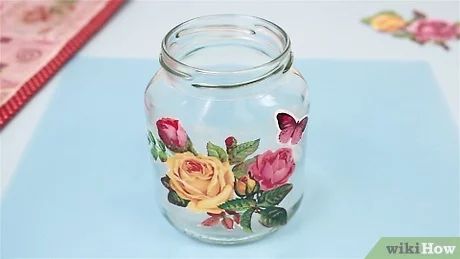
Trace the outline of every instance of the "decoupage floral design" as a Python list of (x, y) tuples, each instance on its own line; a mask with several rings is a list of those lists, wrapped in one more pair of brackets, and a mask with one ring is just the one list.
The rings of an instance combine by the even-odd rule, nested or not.
[(74, 10), (75, 8), (76, 0), (57, 0), (50, 4), (41, 4), (39, 3), (31, 8), (25, 10), (22, 16), (22, 22), (28, 24), (40, 22), (46, 22), (51, 19), (56, 15), (64, 15)]
[[(196, 151), (192, 141), (178, 119), (170, 118), (160, 118), (155, 124), (158, 134), (158, 138), (149, 130), (148, 139), (153, 159), (166, 163), (167, 168), (165, 176), (161, 178), (161, 182), (168, 191), (167, 200), (172, 204), (206, 215), (205, 219), (200, 223), (204, 227), (211, 227), (220, 224), (227, 229), (231, 230), (238, 226), (248, 232), (252, 232), (251, 221), (254, 214), (260, 214), (259, 223), (269, 228), (287, 224), (287, 210), (279, 205), (294, 187), (288, 180), (294, 172), (296, 165), (291, 148), (286, 146), (256, 154), (259, 147), (260, 139), (239, 143), (235, 137), (229, 136), (224, 140), (225, 148), (209, 141), (206, 146), (206, 154), (202, 154)], [(298, 136), (299, 140), (306, 125), (306, 121)]]
[(396, 37), (409, 39), (420, 44), (431, 43), (438, 45), (447, 50), (449, 50), (448, 41), (456, 40), (460, 39), (460, 22), (452, 22), (440, 19), (435, 19), (429, 18), (424, 14), (418, 11), (414, 11), (412, 19), (405, 19), (400, 15), (393, 11), (382, 11), (372, 16), (364, 18), (362, 22), (370, 26), (377, 31), (390, 34)]

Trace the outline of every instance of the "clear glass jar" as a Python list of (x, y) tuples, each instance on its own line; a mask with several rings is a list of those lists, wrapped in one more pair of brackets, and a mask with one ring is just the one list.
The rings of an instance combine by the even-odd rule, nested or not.
[(276, 230), (287, 222), (299, 206), (303, 195), (305, 170), (303, 162), (309, 106), (309, 92), (305, 81), (301, 75), (292, 65), (293, 58), (287, 34), (276, 24), (260, 18), (241, 15), (216, 15), (196, 18), (185, 22), (172, 29), (163, 39), (160, 59), (161, 67), (149, 84), (145, 92), (145, 107), (148, 124), (148, 140), (156, 177), (157, 197), (163, 213), (172, 225), (181, 231), (203, 241), (224, 244), (242, 243), (260, 238)]

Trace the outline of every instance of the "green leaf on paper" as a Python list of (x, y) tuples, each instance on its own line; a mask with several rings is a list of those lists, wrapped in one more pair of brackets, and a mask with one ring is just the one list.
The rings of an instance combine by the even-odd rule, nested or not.
[(255, 160), (255, 158), (252, 158), (237, 164), (232, 168), (235, 178), (239, 178), (248, 174), (248, 168)]
[(244, 231), (248, 232), (252, 232), (251, 223), (252, 216), (255, 210), (255, 208), (251, 208), (247, 210), (241, 215), (240, 224), (241, 228), (242, 227)]
[(152, 144), (154, 145), (156, 144), (155, 142), (155, 138), (150, 130), (148, 132), (148, 136), (149, 144), (153, 143)]
[(188, 205), (189, 201), (189, 200), (182, 199), (175, 191), (171, 190), (170, 190), (168, 194), (168, 201), (173, 204), (182, 207), (186, 207)]
[(228, 160), (228, 156), (225, 150), (222, 148), (210, 142), (207, 143), (207, 148), (208, 156), (216, 157), (223, 162), (229, 161)]
[(263, 192), (259, 198), (258, 199), (258, 203), (257, 205), (261, 207), (268, 207), (272, 206), (277, 205), (286, 197), (288, 193), (292, 190), (293, 186), (293, 185), (289, 183), (278, 187), (275, 189), (268, 191)]
[(159, 155), (157, 150), (155, 146), (153, 146), (150, 151), (152, 155), (152, 156), (156, 162), (156, 159), (157, 161)]
[(166, 153), (167, 152), (165, 152), (161, 150), (158, 152), (158, 155), (161, 162), (166, 162), (168, 157)]
[(227, 201), (219, 206), (218, 207), (225, 210), (238, 211), (242, 211), (247, 209), (252, 208), (256, 206), (256, 201), (252, 199), (242, 198), (238, 198)]
[(231, 164), (237, 164), (243, 162), (248, 156), (252, 154), (258, 149), (260, 141), (260, 139), (255, 140), (247, 142), (240, 144), (239, 143), (236, 147), (232, 149), (229, 155), (229, 159)]
[(373, 17), (365, 17), (367, 18), (363, 18), (361, 21), (362, 23), (367, 24), (369, 25), (371, 22)]
[(410, 38), (412, 36), (409, 32), (402, 30), (398, 30), (400, 31), (393, 32), (392, 34), (394, 37), (403, 38)]
[(165, 176), (160, 179), (160, 180), (162, 184), (165, 188), (170, 189), (170, 180), (169, 176), (165, 175)]
[(162, 140), (160, 139), (157, 140), (158, 146), (161, 150), (161, 151), (166, 152), (166, 147)]
[(260, 216), (259, 222), (266, 227), (274, 227), (282, 225), (285, 225), (287, 222), (287, 212), (284, 208), (278, 207), (268, 207), (260, 212), (261, 218)]

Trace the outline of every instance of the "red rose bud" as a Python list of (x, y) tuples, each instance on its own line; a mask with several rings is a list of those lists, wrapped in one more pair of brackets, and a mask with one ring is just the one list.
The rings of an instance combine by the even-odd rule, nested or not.
[(221, 220), (223, 226), (228, 229), (233, 229), (234, 221), (230, 218), (223, 218), (222, 221)]
[(162, 118), (155, 122), (158, 130), (158, 134), (160, 138), (166, 146), (166, 147), (172, 151), (181, 153), (187, 151), (191, 145), (190, 140), (185, 130), (183, 129), (178, 120), (170, 118)]
[(230, 136), (225, 139), (225, 143), (228, 150), (229, 149), (235, 147), (237, 142), (235, 138), (232, 136)]
[(235, 191), (238, 196), (244, 196), (249, 195), (259, 190), (258, 185), (256, 181), (248, 176), (243, 176), (241, 177), (235, 181)]

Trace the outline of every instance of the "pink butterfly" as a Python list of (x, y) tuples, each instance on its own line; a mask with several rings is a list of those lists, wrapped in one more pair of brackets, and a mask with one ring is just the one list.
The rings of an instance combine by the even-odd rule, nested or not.
[(298, 121), (291, 115), (287, 113), (281, 112), (276, 116), (280, 130), (279, 139), (281, 143), (288, 143), (290, 139), (292, 144), (297, 144), (300, 140), (307, 125), (308, 120), (308, 116), (305, 116), (302, 120)]

